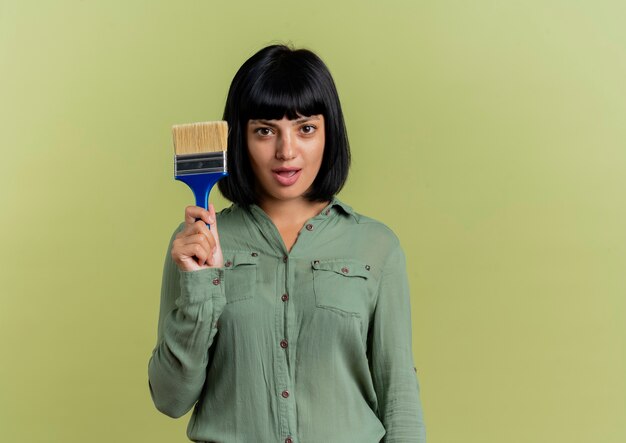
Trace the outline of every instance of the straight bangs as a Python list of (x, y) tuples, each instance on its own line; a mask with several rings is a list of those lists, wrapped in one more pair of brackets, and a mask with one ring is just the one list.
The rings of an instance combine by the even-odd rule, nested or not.
[(280, 73), (284, 75), (269, 74), (258, 79), (252, 87), (247, 101), (242, 107), (241, 122), (246, 124), (249, 119), (257, 119), (280, 120), (285, 116), (291, 120), (304, 116), (322, 114), (326, 115), (326, 107), (319, 88), (311, 87), (311, 79), (300, 77), (293, 78), (287, 73)]

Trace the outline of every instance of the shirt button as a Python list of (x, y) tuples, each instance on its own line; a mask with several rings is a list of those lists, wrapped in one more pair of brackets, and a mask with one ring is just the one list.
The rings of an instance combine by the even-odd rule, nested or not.
[(284, 339), (280, 341), (280, 347), (284, 349), (288, 347), (288, 343), (286, 339), (285, 341)]
[(289, 299), (289, 297), (287, 293), (286, 293), (282, 295), (281, 298), (282, 301), (285, 302)]
[(371, 268), (370, 265), (365, 265), (365, 268), (368, 272)]
[(283, 390), (285, 391), (282, 391), (281, 396), (284, 398), (288, 398), (289, 396), (289, 392), (287, 390)]
[(258, 255), (258, 253), (254, 252), (252, 252), (251, 255), (253, 257), (257, 257)]
[(215, 285), (219, 285), (220, 283), (220, 279), (218, 278), (214, 278), (216, 279), (213, 279), (212, 283)]
[(349, 273), (349, 269), (347, 267), (343, 267), (342, 269), (341, 267), (341, 272), (345, 274)]
[(312, 224), (308, 224), (307, 223), (306, 228), (308, 231), (312, 231), (313, 230), (313, 226)]
[(293, 443), (293, 440), (289, 437), (288, 436), (285, 440), (285, 443)]
[(225, 267), (230, 267), (232, 264), (233, 263), (229, 260), (225, 262)]
[(328, 209), (325, 211), (325, 215), (327, 215), (327, 217), (330, 213), (330, 209)]
[(283, 261), (285, 263), (287, 262), (288, 258), (287, 256), (283, 256), (282, 262)]

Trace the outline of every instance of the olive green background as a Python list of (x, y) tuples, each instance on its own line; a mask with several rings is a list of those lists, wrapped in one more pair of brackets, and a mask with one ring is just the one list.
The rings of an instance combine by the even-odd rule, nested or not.
[[(0, 280), (0, 440), (4, 442), (184, 442), (188, 417), (175, 421), (157, 412), (150, 400), (147, 383), (147, 362), (155, 342), (161, 268), (169, 235), (182, 218), (184, 206), (193, 202), (189, 189), (173, 179), (171, 124), (220, 118), (230, 80), (243, 61), (266, 44), (283, 41), (315, 50), (326, 61), (336, 80), (346, 116), (354, 160), (350, 179), (340, 197), (359, 211), (383, 221), (398, 234), (407, 253), (412, 293), (414, 353), (421, 385), (429, 443), (520, 443), (524, 442), (619, 443), (626, 441), (626, 33), (624, 1), (367, 1), (265, 2), (0, 0)], [(227, 203), (213, 193), (218, 208)]]

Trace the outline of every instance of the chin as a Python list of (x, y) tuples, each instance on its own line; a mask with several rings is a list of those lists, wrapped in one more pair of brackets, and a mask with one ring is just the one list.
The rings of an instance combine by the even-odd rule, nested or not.
[(280, 191), (269, 194), (267, 197), (274, 200), (279, 201), (291, 201), (295, 200), (306, 199), (305, 194), (307, 194), (307, 191), (302, 191), (291, 190), (287, 191), (280, 192)]

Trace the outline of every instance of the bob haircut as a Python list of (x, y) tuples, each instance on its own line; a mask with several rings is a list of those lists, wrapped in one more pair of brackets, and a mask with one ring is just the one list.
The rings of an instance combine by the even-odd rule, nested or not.
[(229, 200), (241, 206), (248, 206), (259, 202), (254, 175), (250, 163), (247, 144), (247, 127), (249, 119), (282, 119), (285, 115), (290, 121), (300, 117), (320, 114), (324, 115), (325, 137), (324, 152), (320, 169), (309, 191), (305, 196), (309, 201), (329, 201), (343, 186), (347, 178), (350, 162), (350, 151), (346, 128), (337, 91), (330, 72), (322, 60), (314, 53), (305, 49), (292, 49), (285, 45), (271, 45), (260, 50), (245, 62), (236, 73), (230, 86), (223, 117), (229, 124), (227, 156), (227, 166), (229, 175), (218, 182), (219, 191)]

